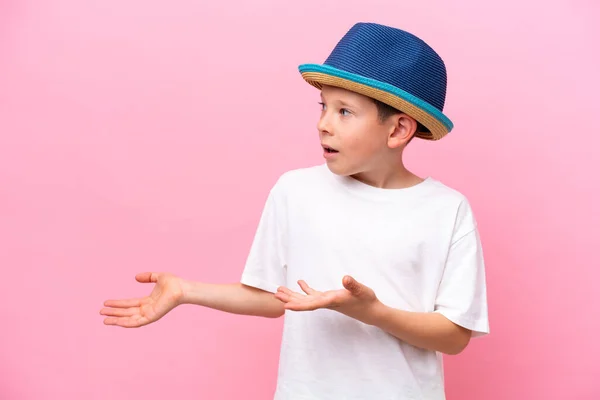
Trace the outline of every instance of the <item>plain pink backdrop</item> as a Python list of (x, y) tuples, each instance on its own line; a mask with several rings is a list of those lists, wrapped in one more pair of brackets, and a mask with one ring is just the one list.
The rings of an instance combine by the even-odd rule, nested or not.
[(419, 174), (435, 176), (469, 196), (480, 223), (487, 261), (492, 335), (476, 341), (460, 356), (446, 358), (448, 400), (548, 399), (589, 400), (600, 398), (597, 284), (600, 277), (599, 156), (599, 5), (592, 1), (407, 1), (389, 0), (216, 2), (3, 0), (0, 9), (0, 400), (76, 399), (101, 400), (187, 398), (268, 400), (275, 384), (281, 321), (234, 316), (192, 306), (179, 308), (154, 325), (132, 330), (104, 326), (98, 312), (106, 298), (146, 295), (151, 288), (134, 282), (134, 274), (147, 270), (166, 270), (194, 280), (229, 282), (238, 280), (268, 189), (284, 170), (322, 163), (316, 133), (318, 92), (301, 80), (297, 64), (323, 61), (347, 29), (356, 21), (374, 21), (410, 30), (432, 44), (447, 62), (449, 83), (446, 111), (457, 128), (443, 142), (414, 142), (407, 153), (407, 164)]

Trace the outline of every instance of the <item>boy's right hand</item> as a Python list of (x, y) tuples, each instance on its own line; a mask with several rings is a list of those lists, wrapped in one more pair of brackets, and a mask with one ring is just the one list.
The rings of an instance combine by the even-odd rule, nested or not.
[(143, 326), (156, 321), (165, 315), (175, 307), (181, 303), (183, 296), (183, 282), (181, 278), (167, 273), (146, 272), (136, 275), (135, 279), (139, 282), (144, 283), (155, 283), (154, 287), (149, 296), (141, 298), (132, 299), (108, 300), (104, 302), (105, 308), (101, 309), (100, 314), (108, 317), (103, 320), (106, 325), (113, 325), (130, 328)]

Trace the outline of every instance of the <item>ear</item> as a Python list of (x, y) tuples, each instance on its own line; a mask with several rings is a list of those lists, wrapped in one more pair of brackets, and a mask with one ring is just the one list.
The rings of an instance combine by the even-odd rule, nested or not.
[(388, 147), (393, 149), (402, 148), (409, 142), (416, 132), (418, 126), (416, 120), (404, 113), (400, 113), (393, 116), (390, 120), (391, 122), (388, 139)]

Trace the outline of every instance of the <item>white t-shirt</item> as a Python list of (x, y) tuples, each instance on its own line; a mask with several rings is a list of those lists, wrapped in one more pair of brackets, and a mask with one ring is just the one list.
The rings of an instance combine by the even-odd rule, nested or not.
[[(474, 337), (488, 333), (487, 299), (483, 256), (474, 216), (466, 198), (458, 192), (431, 178), (407, 189), (381, 189), (364, 184), (352, 178), (335, 175), (324, 165), (290, 171), (282, 175), (269, 193), (241, 280), (243, 284), (273, 292), (281, 285), (302, 293), (296, 282), (301, 279), (318, 291), (342, 289), (342, 276), (349, 275), (373, 289), (378, 299), (388, 306), (415, 312), (439, 312), (454, 322), (474, 331)], [(445, 398), (441, 354), (412, 346), (375, 327), (363, 323), (332, 310), (322, 309), (308, 312), (286, 311), (275, 400), (342, 400), (346, 399), (377, 400), (398, 399), (441, 400)]]

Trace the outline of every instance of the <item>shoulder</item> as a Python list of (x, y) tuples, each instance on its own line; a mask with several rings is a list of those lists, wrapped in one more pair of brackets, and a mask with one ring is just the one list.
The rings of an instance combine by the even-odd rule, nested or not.
[(282, 195), (292, 192), (299, 191), (308, 191), (320, 183), (324, 183), (327, 178), (326, 169), (326, 164), (307, 167), (289, 170), (281, 174), (275, 183), (272, 189), (272, 192)]
[(465, 194), (453, 187), (449, 186), (441, 181), (430, 177), (428, 179), (430, 192), (429, 190), (428, 196), (434, 199), (439, 200), (445, 202), (450, 202), (455, 204), (468, 203), (468, 200)]
[(429, 178), (431, 182), (431, 191), (428, 195), (429, 199), (435, 204), (448, 210), (454, 220), (455, 230), (455, 235), (461, 236), (477, 228), (477, 223), (471, 203), (467, 196), (459, 190), (433, 178)]

